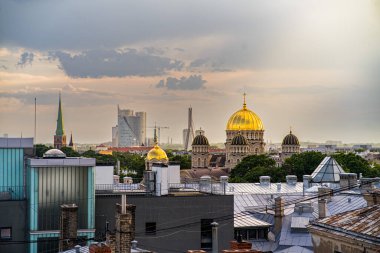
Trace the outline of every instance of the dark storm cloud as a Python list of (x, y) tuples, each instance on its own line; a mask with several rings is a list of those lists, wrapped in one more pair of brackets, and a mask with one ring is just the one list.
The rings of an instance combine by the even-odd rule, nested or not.
[(191, 75), (188, 77), (184, 77), (184, 76), (179, 79), (178, 79), (174, 77), (168, 77), (165, 82), (165, 80), (161, 80), (154, 86), (157, 88), (166, 88), (170, 90), (196, 90), (200, 89), (205, 88), (204, 84), (208, 81), (203, 80), (202, 75)]
[(30, 64), (31, 65), (34, 59), (34, 54), (30, 52), (25, 52), (21, 54), (19, 60), (16, 65), (16, 66), (23, 67), (28, 64)]
[(60, 51), (51, 52), (49, 58), (51, 60), (58, 59), (61, 69), (69, 76), (75, 78), (88, 78), (115, 77), (138, 76), (160, 76), (171, 70), (175, 70), (180, 71), (183, 67), (183, 62), (165, 57), (152, 54), (155, 50), (151, 48), (140, 51), (133, 49), (129, 49), (125, 51), (107, 50), (94, 50), (86, 51), (76, 55), (71, 55), (68, 53)]

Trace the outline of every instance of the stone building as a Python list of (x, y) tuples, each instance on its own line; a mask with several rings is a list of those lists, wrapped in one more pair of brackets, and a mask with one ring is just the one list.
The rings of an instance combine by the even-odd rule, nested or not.
[(226, 128), (226, 140), (225, 144), (226, 148), (226, 167), (232, 169), (237, 165), (237, 158), (233, 160), (233, 150), (237, 150), (230, 146), (233, 146), (232, 142), (235, 136), (239, 135), (243, 136), (246, 140), (248, 144), (248, 151), (244, 153), (245, 154), (238, 159), (245, 157), (243, 156), (258, 154), (263, 154), (265, 145), (264, 138), (264, 126), (259, 116), (252, 111), (247, 108), (244, 94), (243, 108), (234, 113), (230, 118), (227, 123)]
[(291, 155), (300, 153), (300, 146), (298, 138), (293, 134), (291, 130), (289, 131), (291, 132), (287, 135), (285, 137), (282, 142), (281, 148), (282, 148), (281, 158), (283, 162), (286, 158), (293, 156)]
[(243, 135), (239, 134), (235, 136), (234, 136), (228, 148), (228, 150), (226, 150), (228, 163), (237, 165), (245, 156), (249, 155), (250, 148), (247, 140)]
[(211, 155), (210, 157), (209, 148), (210, 146), (208, 140), (205, 135), (203, 131), (199, 131), (197, 136), (194, 139), (192, 143), (192, 155), (191, 159), (192, 164), (192, 168), (208, 168), (209, 166)]

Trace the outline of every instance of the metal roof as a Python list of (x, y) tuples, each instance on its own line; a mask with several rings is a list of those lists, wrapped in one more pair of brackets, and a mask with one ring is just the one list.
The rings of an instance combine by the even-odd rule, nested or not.
[(0, 137), (0, 148), (33, 148), (33, 138), (10, 138)]
[(269, 194), (298, 194), (303, 192), (303, 183), (298, 181), (295, 185), (286, 183), (271, 183), (268, 185), (262, 185), (259, 183), (229, 183), (228, 186), (228, 194)]
[(249, 213), (247, 212), (241, 213), (242, 216), (236, 217), (234, 219), (234, 228), (246, 228), (265, 227), (270, 227), (271, 225), (271, 224), (256, 218)]
[(361, 237), (370, 240), (374, 240), (380, 242), (380, 205), (371, 206), (355, 210), (341, 213), (322, 219), (316, 221), (312, 223), (312, 226), (324, 228), (351, 236)]
[(288, 247), (288, 248), (277, 251), (274, 252), (276, 253), (313, 253), (313, 251), (309, 249), (303, 247), (297, 246), (291, 246), (293, 247)]
[(342, 173), (346, 173), (336, 161), (334, 158), (328, 156), (323, 159), (323, 160), (314, 171), (311, 176), (312, 178), (312, 182), (316, 183), (331, 182), (339, 182), (340, 178), (339, 174)]

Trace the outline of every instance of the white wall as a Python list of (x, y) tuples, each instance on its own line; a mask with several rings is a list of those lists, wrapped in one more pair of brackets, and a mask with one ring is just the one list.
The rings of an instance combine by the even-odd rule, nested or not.
[(114, 166), (96, 166), (95, 169), (95, 184), (113, 184), (113, 174)]

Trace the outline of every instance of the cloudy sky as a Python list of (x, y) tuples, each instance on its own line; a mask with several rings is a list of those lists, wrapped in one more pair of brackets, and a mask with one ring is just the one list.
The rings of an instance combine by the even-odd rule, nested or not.
[(77, 0), (49, 1), (2, 0), (0, 4), (0, 135), (7, 133), (11, 136), (33, 136), (34, 98), (37, 97), (38, 113), (37, 142), (52, 142), (56, 124), (58, 93), (62, 93), (66, 133), (72, 131), (76, 142), (95, 143), (111, 140), (111, 127), (116, 124), (117, 106), (147, 112), (148, 125), (156, 124), (171, 128), (162, 132), (162, 139), (172, 138), (174, 142), (180, 143), (182, 130), (187, 126), (187, 108), (192, 105), (195, 128), (203, 127), (211, 143), (224, 142), (226, 123), (230, 115), (242, 107), (242, 93), (247, 92), (247, 105), (260, 116), (264, 123), (266, 141), (279, 142), (291, 127), (302, 141), (341, 140), (345, 142), (380, 142), (380, 0), (364, 0), (297, 0), (173, 1), (124, 1)]

